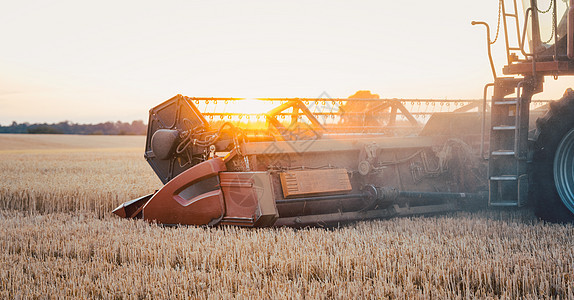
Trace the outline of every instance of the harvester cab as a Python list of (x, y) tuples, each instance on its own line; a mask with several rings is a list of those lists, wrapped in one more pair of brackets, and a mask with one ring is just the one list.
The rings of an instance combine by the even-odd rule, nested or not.
[[(145, 158), (165, 185), (154, 193), (122, 204), (113, 212), (122, 217), (143, 219), (164, 224), (217, 225), (235, 225), (248, 227), (326, 225), (358, 220), (419, 214), (429, 214), (480, 206), (517, 207), (533, 204), (539, 217), (554, 221), (572, 221), (574, 214), (574, 108), (574, 92), (568, 91), (562, 100), (550, 104), (547, 112), (536, 108), (544, 101), (532, 100), (533, 95), (542, 91), (544, 76), (574, 75), (574, 20), (572, 2), (551, 0), (543, 8), (535, 1), (525, 1), (522, 20), (516, 0), (500, 0), (496, 40), (505, 40), (507, 64), (502, 69), (504, 76), (498, 76), (491, 52), (490, 28), (486, 22), (472, 22), (487, 28), (487, 49), (494, 81), (485, 85), (483, 101), (379, 99), (378, 95), (361, 92), (349, 98), (287, 99), (195, 98), (178, 95), (150, 109)], [(492, 97), (488, 102), (488, 94), (492, 87)], [(533, 120), (539, 115), (535, 129)]]

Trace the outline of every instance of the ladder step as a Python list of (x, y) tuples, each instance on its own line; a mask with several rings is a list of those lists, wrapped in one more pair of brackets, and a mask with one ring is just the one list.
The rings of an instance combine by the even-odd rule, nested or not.
[(516, 128), (516, 126), (512, 125), (502, 125), (498, 126), (495, 126), (491, 129), (499, 131), (504, 130), (515, 130)]
[(503, 201), (494, 202), (490, 202), (490, 206), (501, 207), (515, 207), (519, 206), (518, 201), (508, 200), (501, 200)]
[(506, 100), (502, 101), (494, 101), (494, 105), (515, 105), (519, 102), (516, 100)]
[(490, 180), (495, 181), (516, 181), (518, 180), (518, 176), (514, 175), (503, 175), (501, 176), (492, 176), (491, 175)]
[(491, 155), (496, 156), (509, 156), (514, 155), (516, 154), (514, 150), (499, 150), (495, 151), (492, 151)]
[(492, 130), (497, 131), (513, 131), (517, 128), (516, 127), (515, 125), (500, 125), (496, 126), (493, 126)]

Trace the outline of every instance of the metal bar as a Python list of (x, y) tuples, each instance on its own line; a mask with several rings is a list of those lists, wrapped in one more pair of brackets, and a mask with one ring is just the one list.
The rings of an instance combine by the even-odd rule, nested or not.
[[(241, 152), (245, 155), (269, 154), (270, 155), (277, 153), (283, 154), (290, 153), (306, 153), (336, 151), (360, 151), (361, 148), (360, 143), (376, 143), (379, 149), (417, 148), (417, 149), (439, 145), (443, 145), (447, 138), (436, 136), (415, 136), (413, 137), (370, 137), (350, 139), (325, 138), (314, 140), (310, 144), (309, 140), (293, 141), (286, 141), (247, 143), (240, 143)], [(274, 152), (269, 153), (269, 149), (274, 149)]]
[(573, 59), (574, 57), (574, 0), (570, 0), (569, 3), (568, 17), (567, 38), (567, 55), (568, 59)]
[[(481, 99), (356, 99), (338, 98), (334, 98), (333, 101), (338, 102), (349, 102), (376, 101), (397, 101), (407, 105), (409, 101), (411, 104), (427, 102), (432, 103), (438, 103), (442, 102), (447, 103), (453, 103), (466, 102), (470, 103), (477, 102), (481, 101)], [(287, 98), (258, 98), (254, 100), (269, 101), (290, 101), (293, 99)], [(193, 100), (197, 99), (201, 101), (206, 99), (212, 101), (224, 101), (229, 98), (189, 98)], [(231, 101), (242, 101), (249, 100), (248, 98), (231, 98)], [(312, 98), (301, 98), (301, 101), (316, 101), (316, 99)], [(541, 100), (536, 101), (553, 101), (551, 100)]]
[(533, 54), (531, 53), (527, 53), (524, 49), (525, 42), (525, 38), (527, 33), (527, 30), (529, 18), (529, 14), (531, 13), (532, 9), (532, 7), (530, 7), (526, 10), (525, 14), (525, 18), (523, 31), (522, 36), (520, 40), (520, 45), (522, 54), (526, 57), (533, 56)]
[[(217, 112), (209, 113), (211, 112), (206, 112), (202, 114), (205, 116), (234, 116), (239, 117), (248, 116), (250, 117), (255, 116), (259, 116), (264, 119), (265, 115), (260, 113), (248, 113), (250, 112), (242, 113), (227, 113), (223, 112), (221, 113)], [(312, 115), (317, 116), (334, 116), (349, 115), (353, 116), (354, 115), (361, 116), (365, 114), (364, 112), (345, 112), (337, 113), (339, 112), (331, 113), (324, 113), (319, 112), (315, 113), (312, 113)], [(424, 115), (431, 115), (436, 112), (409, 112), (410, 115), (415, 115), (419, 116)], [(380, 114), (371, 115), (371, 117), (380, 117), (393, 116), (393, 113), (378, 113)], [(287, 112), (285, 113), (281, 113), (275, 114), (278, 116), (296, 116), (299, 114)], [(405, 115), (401, 114), (397, 113), (397, 115)], [(407, 120), (411, 120), (408, 117)]]
[(511, 47), (511, 50), (515, 50), (520, 51), (522, 50), (522, 47), (520, 37), (520, 30), (519, 21), (518, 8), (516, 0), (513, 0), (514, 12), (515, 24), (517, 37), (517, 41), (519, 45), (517, 48)]
[[(461, 193), (439, 192), (427, 192), (405, 191), (399, 191), (398, 197), (406, 198), (429, 199), (484, 199), (485, 195), (478, 193)], [(363, 199), (368, 197), (372, 195), (366, 194), (345, 194), (341, 195), (332, 195), (324, 196), (308, 197), (288, 199), (276, 200), (276, 204), (285, 204), (298, 203), (312, 201), (337, 200), (344, 199)]]
[(558, 54), (559, 56), (558, 47), (558, 41), (557, 30), (558, 32), (557, 25), (557, 13), (556, 0), (554, 0), (553, 3), (553, 10), (552, 23), (554, 35), (554, 46), (555, 54), (553, 60), (558, 60)]
[(418, 102), (466, 102), (481, 101), (476, 99), (432, 99), (428, 98), (416, 99), (390, 98), (363, 98), (359, 99), (353, 98), (354, 99), (344, 98), (332, 98), (324, 100), (315, 98), (236, 98), (214, 97), (184, 97), (190, 101), (239, 101), (250, 100), (273, 101), (280, 101), (287, 102), (297, 100), (304, 102), (326, 102), (332, 102), (330, 103), (337, 102), (334, 104), (342, 104), (338, 102), (351, 102), (374, 101), (381, 102), (388, 101), (411, 102), (411, 101)]
[(484, 149), (486, 126), (486, 115), (487, 95), (488, 87), (494, 86), (494, 83), (489, 83), (485, 85), (483, 94), (482, 107), (481, 128), (481, 139), (480, 150), (480, 154), (483, 159), (488, 159), (484, 157)]
[(397, 111), (397, 109), (394, 105), (391, 109), (391, 111), (388, 123), (390, 126), (394, 126), (396, 121)]
[[(390, 101), (397, 101), (402, 103), (400, 104), (407, 105), (410, 101), (412, 105), (420, 103), (422, 104), (441, 103), (469, 103), (467, 104), (483, 101), (480, 99), (358, 99), (338, 98), (334, 98), (329, 100), (325, 102), (335, 102), (339, 105), (343, 105), (347, 102), (352, 102), (375, 101), (379, 102)], [(295, 99), (299, 99), (303, 102), (322, 102), (314, 98), (255, 98), (251, 100), (286, 102), (291, 101)], [(239, 101), (250, 100), (249, 98), (215, 98), (193, 97), (185, 97), (189, 100), (194, 101)], [(537, 101), (548, 102), (553, 100), (535, 100)]]
[(504, 30), (505, 44), (506, 49), (507, 63), (510, 64), (512, 63), (511, 58), (509, 46), (509, 39), (508, 35), (506, 11), (504, 0), (499, 0), (502, 10), (502, 18)]
[(537, 0), (530, 0), (530, 7), (534, 9), (532, 9), (532, 27), (531, 25), (532, 31), (532, 39), (531, 43), (532, 51), (532, 76), (536, 77), (537, 65), (536, 63), (537, 59), (537, 50), (541, 45), (542, 42), (540, 36), (540, 32), (538, 16)]
[(347, 199), (362, 199), (368, 197), (368, 195), (366, 194), (343, 194), (341, 195), (336, 195), (322, 196), (310, 197), (294, 198), (290, 199), (276, 200), (276, 204), (287, 204), (304, 202), (313, 201), (334, 200)]
[[(413, 126), (417, 126), (419, 125), (415, 118), (413, 116), (406, 108), (402, 103), (398, 102), (399, 103), (394, 103), (396, 104), (392, 107), (397, 107), (397, 108), (409, 121)], [(396, 119), (396, 116), (395, 117)]]
[(489, 26), (486, 22), (480, 21), (472, 21), (471, 24), (474, 25), (483, 25), (486, 27), (487, 41), (487, 51), (491, 68), (492, 73), (495, 81), (497, 77), (493, 59), (491, 51), (491, 47), (490, 30)]
[(362, 212), (350, 212), (315, 215), (311, 215), (283, 218), (279, 218), (273, 226), (301, 226), (309, 224), (329, 224), (379, 218), (387, 218), (397, 216), (406, 216), (420, 214), (428, 214), (452, 211), (460, 208), (455, 205), (457, 204), (449, 203), (444, 203), (446, 204), (409, 207), (403, 207), (393, 206), (387, 209), (374, 210), (370, 210)]
[(221, 220), (224, 221), (246, 221), (253, 222), (254, 220), (254, 218), (244, 217), (225, 217)]
[(422, 192), (404, 191), (400, 191), (398, 197), (408, 198), (431, 199), (484, 199), (486, 196), (481, 193), (462, 193), (440, 192)]
[(525, 82), (526, 81), (520, 81), (517, 86), (517, 92), (516, 90), (517, 96), (516, 112), (515, 117), (515, 125), (514, 148), (515, 156), (517, 159), (521, 159), (520, 148), (520, 135), (521, 114), (522, 116), (521, 110), (522, 104), (521, 91)]

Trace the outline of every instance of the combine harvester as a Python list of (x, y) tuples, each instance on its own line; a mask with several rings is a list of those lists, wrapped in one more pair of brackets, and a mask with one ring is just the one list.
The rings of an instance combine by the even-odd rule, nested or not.
[[(151, 109), (144, 156), (165, 186), (155, 193), (121, 204), (113, 213), (125, 218), (139, 218), (163, 224), (216, 225), (234, 225), (251, 227), (325, 225), (358, 220), (450, 211), (488, 204), (493, 207), (520, 207), (530, 203), (539, 217), (551, 221), (566, 222), (574, 219), (574, 92), (569, 89), (561, 100), (550, 103), (548, 111), (533, 108), (537, 106), (531, 96), (541, 92), (545, 76), (574, 75), (574, 0), (569, 3), (553, 0), (540, 9), (536, 0), (527, 2), (523, 21), (519, 17), (516, 0), (499, 2), (498, 32), (505, 38), (507, 63), (503, 69), (504, 77), (498, 77), (491, 54), (491, 41), (488, 24), (481, 22), (472, 23), (486, 26), (488, 51), (494, 82), (485, 85), (483, 101), (457, 101), (372, 99), (371, 93), (359, 93), (350, 99), (278, 99), (192, 98), (178, 95)], [(258, 113), (253, 111), (272, 105), (276, 107)], [(486, 100), (489, 88), (493, 89), (491, 102)], [(525, 50), (527, 36), (529, 50)]]

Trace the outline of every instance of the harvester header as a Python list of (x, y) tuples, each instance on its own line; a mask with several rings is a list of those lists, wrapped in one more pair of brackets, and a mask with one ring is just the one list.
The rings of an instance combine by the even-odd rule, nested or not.
[[(265, 226), (327, 224), (364, 219), (455, 210), (461, 203), (483, 201), (487, 195), (478, 188), (486, 184), (480, 175), (484, 171), (477, 159), (478, 155), (472, 146), (480, 142), (480, 117), (478, 113), (479, 101), (458, 101), (375, 99), (258, 99), (252, 108), (272, 107), (265, 112), (235, 112), (226, 109), (212, 110), (209, 105), (247, 104), (254, 101), (231, 98), (193, 98), (177, 95), (150, 110), (145, 157), (165, 186), (157, 192), (123, 204), (113, 212), (123, 217), (140, 218), (165, 224)], [(405, 106), (409, 101), (412, 106), (426, 107), (427, 111), (411, 113)], [(433, 107), (457, 112), (435, 113), (430, 117)]]

